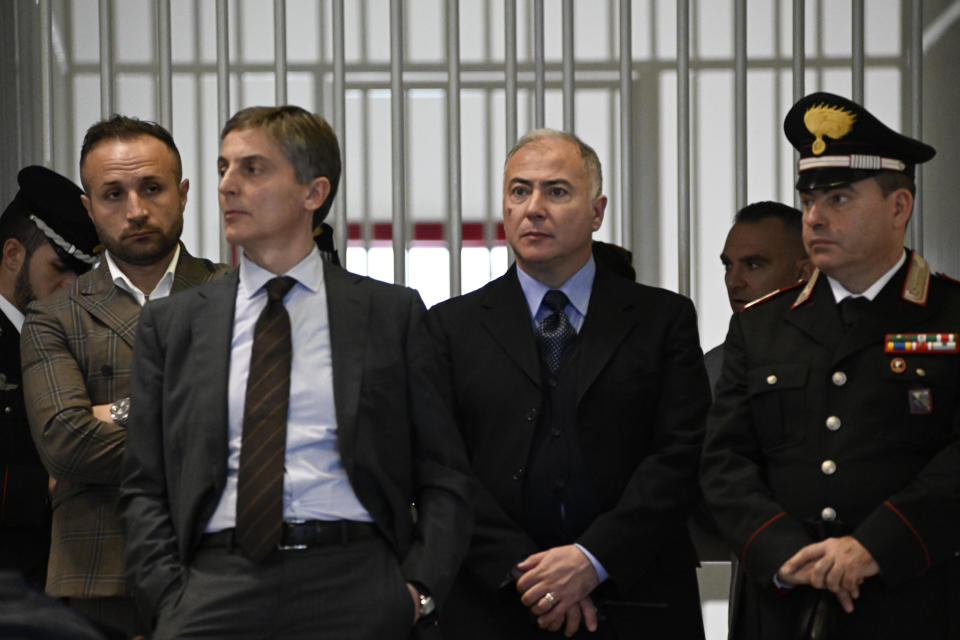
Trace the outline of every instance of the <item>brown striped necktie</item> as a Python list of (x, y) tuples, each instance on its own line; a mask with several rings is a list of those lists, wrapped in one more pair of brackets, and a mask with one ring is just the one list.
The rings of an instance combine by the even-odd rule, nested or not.
[(237, 542), (245, 554), (254, 561), (261, 561), (280, 543), (283, 517), (283, 478), (292, 353), (290, 318), (283, 304), (283, 298), (296, 281), (289, 277), (276, 277), (265, 283), (269, 301), (256, 322), (246, 390), (238, 477), (236, 531)]

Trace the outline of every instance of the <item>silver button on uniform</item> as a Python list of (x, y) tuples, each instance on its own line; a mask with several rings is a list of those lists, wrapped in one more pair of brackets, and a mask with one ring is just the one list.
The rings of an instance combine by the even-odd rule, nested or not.
[(831, 431), (836, 431), (840, 429), (842, 425), (842, 421), (836, 416), (829, 416), (825, 422), (827, 429)]
[(767, 376), (766, 381), (768, 385), (774, 385), (777, 383), (778, 379), (776, 375), (771, 374)]
[(821, 512), (821, 517), (823, 521), (831, 522), (835, 521), (837, 517), (837, 513), (835, 509), (831, 507), (824, 507)]
[(846, 384), (847, 380), (847, 375), (842, 371), (837, 371), (832, 374), (832, 381), (835, 386), (842, 386)]
[(831, 475), (835, 473), (837, 469), (837, 464), (833, 460), (824, 460), (821, 464), (821, 470), (823, 474), (827, 475)]

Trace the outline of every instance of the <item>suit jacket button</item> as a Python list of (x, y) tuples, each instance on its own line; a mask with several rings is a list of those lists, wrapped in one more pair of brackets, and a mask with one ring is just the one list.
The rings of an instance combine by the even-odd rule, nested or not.
[(515, 481), (519, 481), (521, 478), (524, 472), (524, 468), (520, 466), (515, 472), (511, 478)]
[(558, 384), (556, 377), (552, 376), (551, 375), (548, 379), (548, 385), (552, 388), (556, 388)]
[(560, 429), (556, 428), (552, 428), (554, 429), (551, 429), (551, 435), (554, 437), (560, 437), (561, 433)]
[(533, 421), (536, 419), (537, 415), (538, 412), (536, 408), (532, 408), (527, 412), (526, 416), (526, 420), (529, 421)]
[(831, 475), (835, 473), (837, 469), (837, 464), (832, 460), (826, 459), (821, 464), (821, 470), (823, 474), (827, 475)]

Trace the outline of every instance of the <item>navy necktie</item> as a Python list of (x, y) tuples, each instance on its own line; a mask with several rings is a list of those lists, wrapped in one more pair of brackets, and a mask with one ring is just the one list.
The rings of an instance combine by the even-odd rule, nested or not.
[(536, 331), (541, 357), (551, 374), (556, 372), (559, 367), (565, 347), (577, 335), (564, 310), (569, 302), (568, 297), (560, 290), (549, 290), (543, 298), (542, 305), (552, 312), (538, 326)]

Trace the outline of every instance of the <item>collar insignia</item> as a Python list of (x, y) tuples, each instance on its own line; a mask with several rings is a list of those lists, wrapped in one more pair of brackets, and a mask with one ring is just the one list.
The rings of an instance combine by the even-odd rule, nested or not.
[(814, 270), (806, 284), (791, 307), (792, 310), (801, 305), (808, 300), (811, 294), (820, 274), (819, 268)]
[(909, 268), (905, 279), (902, 294), (902, 298), (907, 301), (921, 306), (926, 304), (929, 291), (929, 287), (931, 272), (928, 264), (916, 251), (912, 251)]
[(821, 155), (826, 149), (826, 144), (823, 139), (825, 135), (835, 140), (842, 138), (851, 132), (856, 116), (853, 112), (838, 106), (832, 106), (823, 103), (810, 107), (804, 114), (804, 124), (810, 133), (816, 137), (812, 147), (813, 155)]

